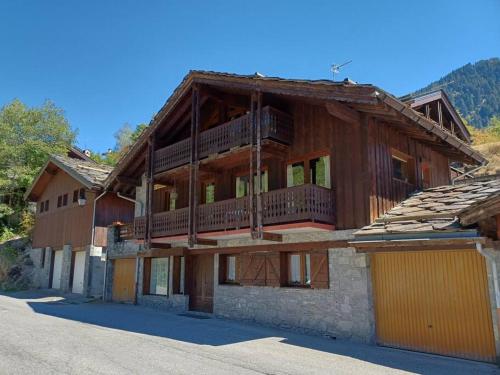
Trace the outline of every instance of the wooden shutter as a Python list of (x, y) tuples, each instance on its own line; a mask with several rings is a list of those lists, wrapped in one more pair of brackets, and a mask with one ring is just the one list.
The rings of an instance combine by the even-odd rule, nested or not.
[(266, 254), (266, 285), (269, 286), (279, 287), (281, 285), (280, 268), (281, 259), (280, 254), (281, 253), (275, 252)]
[(329, 270), (328, 257), (328, 253), (325, 249), (325, 251), (321, 251), (315, 252), (310, 253), (311, 269), (311, 288), (322, 288), (324, 289), (329, 288)]
[(143, 294), (147, 295), (148, 294), (150, 293), (150, 289), (151, 269), (151, 258), (144, 258), (143, 277)]
[(266, 258), (265, 254), (248, 253), (246, 254), (241, 254), (241, 285), (249, 285), (262, 286), (266, 285), (266, 275), (265, 268)]

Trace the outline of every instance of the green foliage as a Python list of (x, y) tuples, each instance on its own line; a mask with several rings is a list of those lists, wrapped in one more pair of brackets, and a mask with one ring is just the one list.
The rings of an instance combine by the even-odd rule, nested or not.
[(458, 69), (453, 71), (439, 80), (415, 92), (420, 93), (432, 91), (444, 85), (443, 89), (448, 95), (453, 104), (464, 117), (470, 123), (477, 128), (483, 128), (487, 126), (493, 116), (500, 116), (500, 58), (493, 58), (486, 60), (482, 60), (474, 64), (468, 64)]
[(17, 236), (16, 232), (11, 228), (6, 226), (2, 226), (1, 228), (0, 226), (0, 244), (1, 244), (12, 239), (16, 238)]
[(491, 119), (489, 123), (485, 128), (481, 129), (477, 129), (466, 123), (467, 128), (471, 134), (474, 145), (480, 145), (500, 142), (500, 117), (495, 116)]
[(115, 140), (115, 147), (111, 150), (104, 154), (92, 153), (91, 158), (98, 163), (113, 166), (115, 166), (123, 155), (127, 152), (138, 139), (142, 133), (147, 127), (149, 125), (141, 123), (137, 125), (134, 130), (130, 124), (126, 123), (114, 134)]
[[(67, 152), (67, 148), (74, 142), (76, 134), (71, 129), (62, 110), (49, 101), (38, 107), (29, 107), (16, 99), (0, 109), (0, 229), (8, 224), (12, 227), (19, 226), (17, 220), (26, 206), (23, 196), (26, 190), (32, 183), (37, 174), (46, 161), (49, 154), (63, 154)], [(16, 216), (14, 222), (8, 220), (12, 215)]]

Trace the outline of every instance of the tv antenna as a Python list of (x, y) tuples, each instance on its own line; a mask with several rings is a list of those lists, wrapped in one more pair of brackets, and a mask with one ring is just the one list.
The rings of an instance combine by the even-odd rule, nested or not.
[(348, 61), (342, 64), (332, 64), (331, 66), (331, 70), (333, 77), (333, 81), (335, 81), (335, 74), (337, 74), (339, 73), (341, 68), (347, 65), (353, 61), (351, 60)]

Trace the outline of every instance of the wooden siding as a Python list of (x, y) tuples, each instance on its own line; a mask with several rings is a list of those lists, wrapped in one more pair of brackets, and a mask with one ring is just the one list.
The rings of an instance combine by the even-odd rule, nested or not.
[[(422, 164), (426, 163), (430, 168), (430, 187), (449, 184), (450, 182), (449, 162), (448, 158), (402, 133), (392, 128), (388, 124), (371, 119), (369, 123), (368, 142), (368, 157), (370, 176), (370, 217), (372, 221), (393, 207), (406, 198), (407, 194), (423, 186), (422, 177)], [(392, 160), (392, 150), (396, 150), (411, 157), (415, 164), (415, 186), (393, 179)]]
[[(84, 187), (82, 185), (62, 170), (58, 170), (56, 174), (47, 186), (37, 203), (37, 213), (35, 217), (35, 225), (33, 235), (33, 247), (43, 247), (62, 248), (63, 245), (70, 244), (75, 248), (85, 246), (90, 244), (91, 234), (93, 202), (96, 193), (87, 191), (87, 203), (83, 206), (78, 206), (78, 203), (72, 203), (73, 191)], [(63, 194), (68, 194), (68, 205), (63, 207), (57, 207), (57, 197)], [(49, 200), (49, 211), (39, 214), (40, 201)]]
[(455, 251), (423, 251), (374, 254), (371, 263), (374, 292), (377, 342), (388, 346), (486, 361), (495, 361), (495, 346), (486, 270), (484, 258), (475, 250), (459, 250)]

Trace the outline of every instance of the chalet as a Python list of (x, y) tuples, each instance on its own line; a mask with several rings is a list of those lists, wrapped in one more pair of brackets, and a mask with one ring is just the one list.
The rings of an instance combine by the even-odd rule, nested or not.
[(90, 296), (102, 296), (104, 263), (101, 259), (102, 249), (106, 247), (108, 226), (119, 219), (131, 220), (133, 216), (133, 204), (110, 193), (104, 193), (103, 184), (105, 179), (109, 174), (112, 168), (97, 164), (77, 149), (71, 149), (67, 156), (51, 156), (26, 194), (26, 199), (36, 204), (35, 224), (32, 239), (31, 257), (34, 261), (35, 269), (34, 282), (36, 287), (60, 289), (65, 292), (79, 293)]
[[(475, 198), (452, 189), (442, 202), (427, 202), (448, 190), (431, 190), (451, 183), (450, 163), (483, 164), (487, 161), (470, 146), (470, 136), (443, 97), (403, 101), (374, 86), (347, 82), (298, 80), (197, 71), (188, 73), (145, 131), (104, 182), (106, 190), (136, 201), (134, 221), (109, 231), (104, 298), (109, 300), (128, 301), (172, 310), (208, 312), (223, 317), (292, 328), (336, 337), (492, 361), (500, 349), (497, 316), (490, 313), (493, 278), (476, 246), (487, 241), (471, 228), (446, 232), (463, 234), (430, 239), (423, 236), (411, 247), (395, 241), (392, 257), (384, 258), (385, 234), (372, 239), (375, 223), (417, 191), (431, 188), (414, 209), (415, 197), (407, 201), (409, 213), (453, 201), (456, 193), (471, 206)], [(427, 280), (415, 290), (401, 289), (414, 298), (413, 320), (400, 317), (395, 285), (406, 280), (398, 265), (401, 260)], [(463, 301), (452, 309), (439, 302), (446, 289), (459, 290), (470, 280), (467, 294), (457, 295)], [(493, 200), (496, 187), (481, 186), (480, 197)], [(467, 344), (467, 334), (476, 329), (482, 332), (472, 346)], [(464, 207), (456, 201), (446, 213), (448, 219)], [(449, 315), (432, 320), (434, 316), (423, 311), (438, 309)], [(419, 249), (431, 249), (419, 259), (410, 256)], [(466, 303), (473, 294), (479, 304), (476, 310)], [(404, 341), (408, 334), (423, 341)], [(407, 228), (418, 228), (418, 223), (409, 223)], [(443, 274), (454, 275), (445, 280)]]

